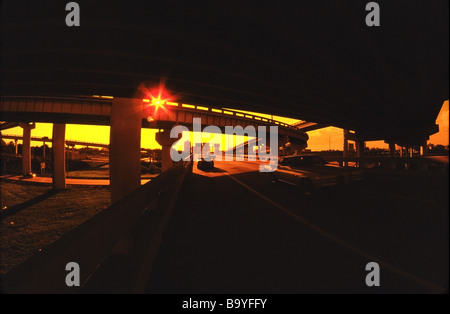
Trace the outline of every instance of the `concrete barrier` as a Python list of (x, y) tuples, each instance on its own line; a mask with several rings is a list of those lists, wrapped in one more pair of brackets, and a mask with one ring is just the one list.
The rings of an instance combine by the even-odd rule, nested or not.
[[(114, 283), (122, 287), (122, 292), (137, 293), (143, 292), (151, 272), (152, 262), (156, 254), (164, 227), (167, 223), (186, 174), (192, 171), (192, 162), (179, 162), (168, 170), (115, 203), (97, 215), (66, 234), (39, 253), (14, 268), (2, 277), (1, 284), (2, 293), (27, 294), (25, 293), (56, 294), (87, 293), (91, 292), (100, 293), (105, 292), (112, 287)], [(67, 275), (66, 265), (71, 262), (76, 262), (80, 268), (80, 286), (67, 287), (65, 280)], [(110, 274), (110, 267), (107, 262), (114, 256), (121, 256), (124, 261), (122, 272), (126, 274)], [(145, 235), (145, 246), (143, 244), (141, 235)], [(131, 271), (126, 267), (134, 267)]]

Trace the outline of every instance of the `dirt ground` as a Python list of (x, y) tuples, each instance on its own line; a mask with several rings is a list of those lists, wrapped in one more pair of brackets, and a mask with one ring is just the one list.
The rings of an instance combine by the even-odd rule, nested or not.
[(66, 233), (106, 208), (110, 205), (110, 193), (108, 187), (84, 187), (72, 186), (66, 190), (58, 192), (52, 192), (51, 186), (27, 184), (22, 182), (9, 182), (1, 180), (0, 185), (1, 196), (0, 245), (0, 275), (4, 274), (12, 268), (25, 260)]

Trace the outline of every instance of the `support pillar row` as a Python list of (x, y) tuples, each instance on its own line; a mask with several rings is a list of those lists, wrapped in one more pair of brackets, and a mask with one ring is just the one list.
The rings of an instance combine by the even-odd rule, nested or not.
[(52, 157), (53, 161), (52, 182), (54, 190), (62, 190), (66, 189), (66, 180), (65, 157), (65, 124), (53, 124), (52, 137)]

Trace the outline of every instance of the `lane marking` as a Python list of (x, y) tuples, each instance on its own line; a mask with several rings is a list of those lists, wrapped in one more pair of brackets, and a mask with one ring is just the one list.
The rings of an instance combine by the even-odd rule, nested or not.
[(445, 288), (431, 282), (401, 269), (370, 254), (356, 247), (333, 235), (295, 214), (281, 205), (273, 201), (249, 186), (228, 173), (226, 173), (230, 178), (244, 187), (267, 202), (279, 209), (286, 214), (313, 230), (332, 241), (361, 256), (369, 261), (377, 263), (387, 269), (407, 279), (431, 290), (432, 293), (442, 293), (446, 291)]
[(291, 182), (280, 179), (277, 180), (279, 181), (293, 186), (297, 186), (298, 185)]

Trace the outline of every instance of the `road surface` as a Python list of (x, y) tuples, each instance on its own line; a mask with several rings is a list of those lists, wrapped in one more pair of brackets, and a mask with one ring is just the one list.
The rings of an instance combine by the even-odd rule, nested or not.
[[(216, 162), (214, 170), (209, 172), (200, 171), (194, 166), (193, 174), (187, 178), (162, 240), (147, 289), (147, 293), (257, 293), (293, 294), (306, 293), (439, 293), (448, 292), (449, 243), (448, 238), (448, 177), (444, 179), (408, 176), (368, 175), (363, 183), (339, 189), (324, 190), (311, 197), (303, 197), (294, 186), (273, 182), (270, 175), (258, 171), (259, 164), (255, 162)], [(376, 262), (380, 268), (380, 286), (366, 286), (366, 277), (372, 269), (364, 269), (369, 262)]]

